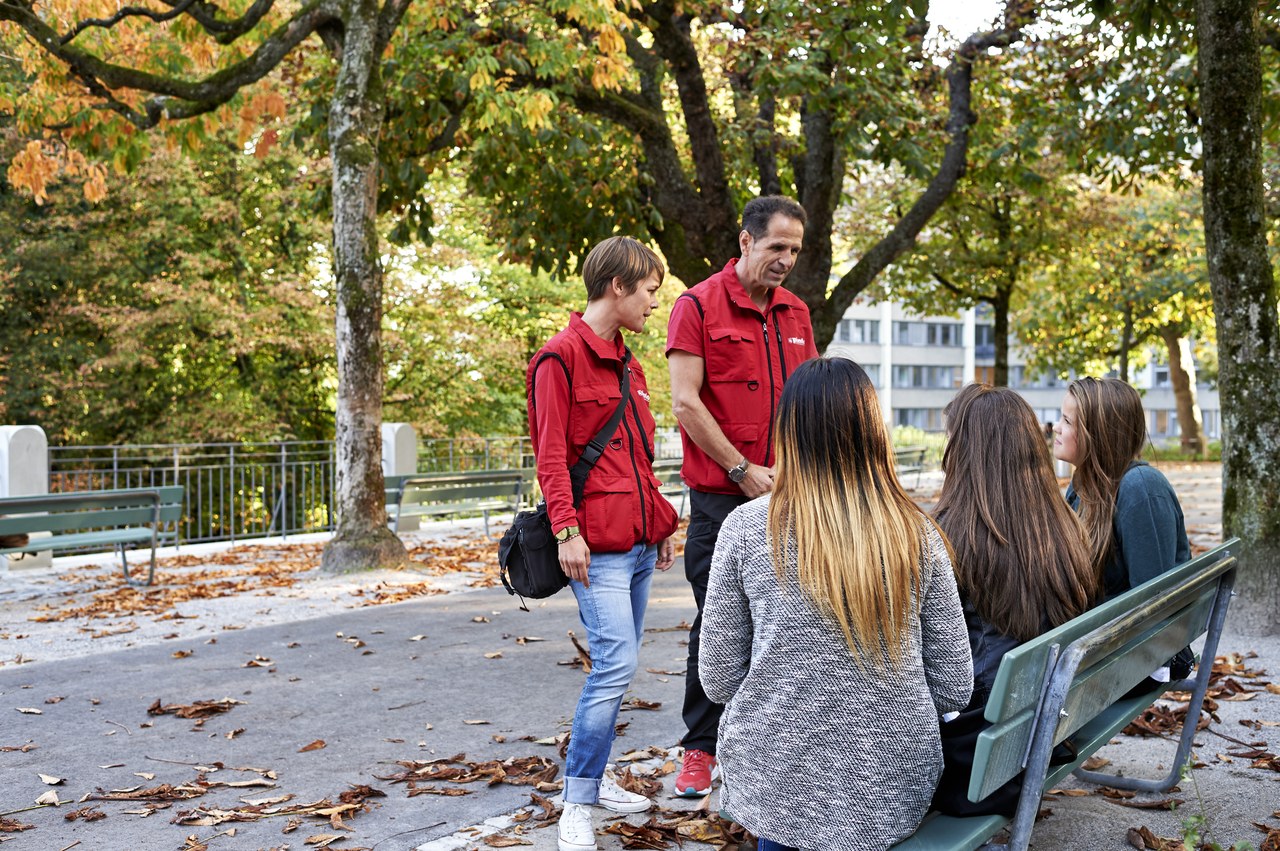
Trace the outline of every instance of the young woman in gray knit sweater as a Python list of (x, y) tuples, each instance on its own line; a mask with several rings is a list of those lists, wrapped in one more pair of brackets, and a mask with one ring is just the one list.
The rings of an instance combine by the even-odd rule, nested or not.
[(720, 723), (718, 757), (724, 774), (721, 807), (760, 838), (760, 851), (782, 848), (858, 851), (886, 848), (914, 832), (925, 814), (942, 767), (937, 717), (966, 706), (972, 689), (972, 667), (964, 619), (944, 538), (898, 483), (880, 406), (869, 378), (852, 360), (819, 358), (805, 362), (790, 377), (780, 399), (775, 429), (776, 471), (773, 492), (734, 510), (723, 524), (714, 554), (703, 618), (700, 679), (709, 698), (727, 704)]

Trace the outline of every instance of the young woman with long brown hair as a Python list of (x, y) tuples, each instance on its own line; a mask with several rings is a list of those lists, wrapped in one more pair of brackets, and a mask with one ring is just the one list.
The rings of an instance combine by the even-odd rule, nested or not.
[(1099, 585), (1081, 523), (1061, 496), (1041, 426), (1027, 402), (1008, 388), (973, 383), (963, 388), (944, 410), (948, 437), (942, 463), (945, 479), (934, 516), (952, 545), (953, 565), (962, 602), (974, 664), (974, 695), (965, 710), (941, 724), (945, 767), (932, 807), (950, 815), (1013, 814), (1022, 780), (1015, 778), (977, 804), (968, 800), (967, 793), (977, 737), (989, 725), (982, 716), (1001, 661), (1007, 651), (1079, 615), (1097, 601)]
[(964, 622), (944, 538), (898, 483), (879, 402), (867, 374), (850, 360), (818, 358), (799, 365), (782, 391), (775, 429), (776, 468), (773, 492), (735, 509), (724, 522), (715, 549), (705, 607), (699, 675), (709, 698), (726, 704), (719, 729), (718, 755), (724, 775), (721, 807), (760, 838), (760, 851), (791, 848), (851, 851), (886, 848), (914, 832), (925, 814), (942, 767), (938, 714), (961, 709), (969, 700), (973, 676)]
[(1139, 393), (1127, 383), (1113, 378), (1096, 379), (1087, 377), (1071, 381), (1062, 405), (1061, 418), (1055, 429), (1054, 456), (1075, 466), (1066, 498), (1079, 514), (1087, 534), (1093, 562), (1101, 577), (1107, 599), (1131, 589), (1191, 558), (1183, 513), (1175, 491), (1163, 474), (1140, 459), (1148, 440), (1145, 414)]
[(1026, 401), (1011, 389), (970, 383), (944, 409), (948, 437), (942, 463), (945, 478), (934, 516), (952, 545), (953, 565), (964, 607), (974, 659), (975, 701), (985, 701), (1001, 659), (1007, 650), (1073, 618), (1097, 602), (1099, 586), (1082, 526), (1061, 495), (1039, 421)]
[[(1061, 417), (1055, 429), (1054, 456), (1073, 465), (1073, 477), (1066, 494), (1067, 501), (1079, 514), (1089, 541), (1093, 563), (1101, 579), (1103, 595), (1107, 600), (1132, 589), (1190, 559), (1191, 550), (1179, 499), (1165, 476), (1140, 458), (1148, 439), (1145, 413), (1138, 391), (1119, 379), (1085, 377), (1070, 382), (1062, 404)], [(1130, 693), (1151, 689), (1157, 683), (1185, 679), (1191, 672), (1195, 656), (1188, 646)]]

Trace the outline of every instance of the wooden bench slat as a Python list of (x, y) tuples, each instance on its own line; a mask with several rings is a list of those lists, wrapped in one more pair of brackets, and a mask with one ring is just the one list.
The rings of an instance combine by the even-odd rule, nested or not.
[(950, 851), (975, 848), (1008, 824), (1010, 819), (999, 816), (950, 817), (935, 812), (929, 814), (914, 834), (891, 847), (891, 851)]
[[(125, 527), (121, 528), (90, 532), (62, 534), (49, 537), (34, 538), (25, 546), (0, 549), (0, 554), (25, 553), (71, 549), (83, 547), (148, 542), (152, 540), (152, 530), (148, 527)], [(171, 534), (157, 534), (157, 543), (175, 537)]]
[[(151, 522), (157, 517), (154, 505), (122, 508), (94, 509), (18, 515), (6, 514), (0, 517), (0, 534), (26, 533), (44, 531), (59, 532), (68, 530), (117, 526), (128, 526)], [(181, 505), (160, 505), (160, 519), (162, 523), (175, 521), (181, 518)], [(0, 502), (0, 511), (11, 510)]]

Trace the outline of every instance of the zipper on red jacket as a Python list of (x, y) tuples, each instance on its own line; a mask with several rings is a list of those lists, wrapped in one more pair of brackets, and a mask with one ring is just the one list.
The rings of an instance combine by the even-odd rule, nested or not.
[[(647, 514), (645, 506), (644, 487), (635, 458), (635, 439), (626, 417), (623, 416), (623, 425), (630, 442), (630, 449), (629, 453), (640, 501), (640, 509), (642, 525), (641, 534), (641, 543), (647, 543)], [(630, 399), (634, 411), (634, 396)], [(637, 428), (641, 427), (637, 416)]]
[(780, 328), (780, 324), (776, 313), (774, 313), (774, 322), (776, 339), (780, 360), (781, 372), (784, 384), (788, 377), (782, 336)]
[(766, 354), (766, 364), (769, 377), (770, 401), (770, 409), (768, 433), (768, 441), (766, 447), (766, 466), (771, 459), (772, 447), (772, 440), (774, 425), (775, 407), (777, 395), (772, 368), (771, 356), (768, 343), (768, 318), (767, 313), (762, 323), (763, 335), (763, 343)]

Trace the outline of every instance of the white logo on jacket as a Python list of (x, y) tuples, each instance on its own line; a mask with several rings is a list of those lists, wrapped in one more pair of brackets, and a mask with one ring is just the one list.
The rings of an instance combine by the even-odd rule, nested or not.
[(788, 337), (788, 343), (799, 345), (805, 345), (806, 341), (805, 338), (797, 337)]
[(644, 390), (636, 390), (637, 394), (647, 403), (650, 401), (650, 397), (648, 393)]

